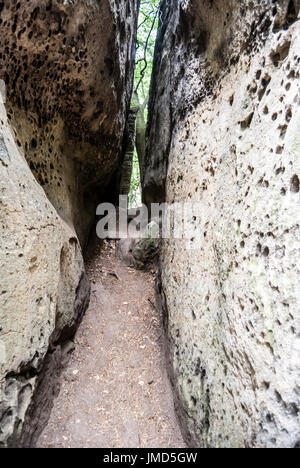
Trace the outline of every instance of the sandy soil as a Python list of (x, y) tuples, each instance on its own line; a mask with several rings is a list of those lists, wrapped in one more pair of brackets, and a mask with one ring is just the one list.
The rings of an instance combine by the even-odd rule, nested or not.
[(68, 366), (62, 376), (62, 384), (59, 396), (55, 401), (50, 419), (36, 446), (47, 448), (87, 448), (91, 447), (102, 448), (185, 448), (174, 412), (172, 393), (165, 369), (163, 346), (163, 336), (160, 313), (155, 307), (155, 296), (154, 292), (155, 272), (146, 273), (137, 271), (122, 264), (116, 257), (116, 243), (106, 241), (102, 247), (98, 243), (94, 248), (94, 256), (87, 261), (87, 269), (92, 285), (92, 294), (90, 306), (77, 334), (75, 340), (76, 347)]

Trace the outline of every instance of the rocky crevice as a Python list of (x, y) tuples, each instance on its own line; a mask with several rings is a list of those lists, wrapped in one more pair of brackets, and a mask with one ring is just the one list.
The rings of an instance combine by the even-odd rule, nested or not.
[[(164, 0), (162, 4), (150, 95), (146, 153), (143, 170), (143, 197), (146, 204), (165, 201), (172, 205), (180, 201), (197, 202), (200, 211), (193, 219), (194, 235), (184, 241), (164, 239), (161, 246), (158, 288), (168, 342), (168, 359), (179, 417), (189, 445), (199, 447), (299, 447), (299, 399), (297, 380), (299, 373), (299, 195), (299, 109), (300, 103), (299, 2), (295, 0), (264, 0), (257, 2), (230, 0)], [(34, 446), (47, 420), (58, 389), (59, 376), (72, 345), (73, 336), (88, 305), (90, 291), (82, 256), (95, 216), (95, 206), (101, 201), (114, 201), (119, 193), (126, 142), (124, 137), (132, 89), (138, 0), (77, 0), (70, 2), (54, 0), (20, 2), (0, 1), (0, 78), (6, 83), (6, 102), (0, 102), (0, 251), (0, 446)]]

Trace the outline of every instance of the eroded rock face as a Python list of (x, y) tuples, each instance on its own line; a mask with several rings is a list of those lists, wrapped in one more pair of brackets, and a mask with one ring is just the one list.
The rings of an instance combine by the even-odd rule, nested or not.
[(1, 202), (1, 293), (0, 297), (1, 309), (1, 323), (0, 340), (2, 348), (0, 367), (1, 384), (0, 399), (0, 445), (13, 435), (17, 437), (33, 394), (37, 375), (41, 370), (48, 347), (52, 348), (63, 335), (72, 336), (88, 304), (89, 294), (89, 286), (85, 273), (80, 244), (74, 232), (59, 216), (34, 178), (25, 160), (19, 151), (7, 120), (4, 106), (1, 103), (0, 158), (1, 180), (0, 184)]
[(198, 202), (199, 211), (193, 220), (195, 233), (185, 242), (181, 240), (164, 240), (161, 258), (161, 291), (170, 346), (170, 360), (180, 416), (192, 446), (209, 447), (299, 447), (300, 434), (299, 413), (300, 342), (299, 337), (299, 294), (300, 216), (299, 212), (300, 106), (300, 47), (299, 2), (286, 0), (253, 2), (230, 0), (188, 0), (163, 3), (163, 18), (156, 53), (155, 70), (150, 107), (150, 126), (143, 194), (147, 202), (167, 199), (170, 204), (180, 201)]
[(146, 270), (156, 265), (159, 252), (159, 225), (153, 221), (145, 227), (145, 230), (134, 238), (121, 239), (118, 243), (117, 253), (119, 258), (126, 264), (131, 267), (142, 270)]
[(94, 219), (96, 204), (102, 199), (109, 184), (114, 188), (114, 176), (121, 160), (124, 130), (131, 93), (137, 9), (137, 0), (106, 1), (86, 0), (64, 1), (55, 0), (14, 2), (7, 0), (0, 3), (0, 78), (6, 82), (6, 104), (1, 103), (0, 126), (0, 274), (1, 278), (0, 299), (0, 445), (32, 444), (29, 429), (25, 438), (21, 434), (26, 414), (34, 412), (31, 401), (38, 385), (39, 418), (43, 418), (43, 410), (47, 405), (45, 380), (41, 381), (45, 359), (50, 379), (57, 371), (65, 343), (73, 334), (89, 302), (89, 286), (85, 274), (82, 252)]
[(122, 152), (122, 143), (131, 91), (134, 61), (135, 32), (137, 11), (137, 0), (124, 1), (107, 0), (103, 1), (91, 0), (64, 1), (60, 0), (32, 0), (25, 2), (12, 2), (8, 0), (0, 3), (1, 20), (0, 59), (0, 76), (7, 84), (7, 109), (9, 120), (15, 131), (16, 139), (34, 175), (63, 219), (74, 228), (83, 242), (94, 219), (95, 207), (118, 166)]

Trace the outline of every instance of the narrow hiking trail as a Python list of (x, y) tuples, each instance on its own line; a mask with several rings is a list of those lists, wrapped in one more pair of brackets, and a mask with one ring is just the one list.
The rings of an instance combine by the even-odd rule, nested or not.
[(154, 273), (142, 272), (127, 267), (116, 257), (116, 242), (104, 242), (101, 248), (100, 243), (93, 247), (94, 253), (87, 261), (87, 271), (92, 284), (91, 303), (75, 338), (75, 348), (68, 365), (61, 378), (61, 392), (56, 400), (48, 423), (39, 439), (37, 447), (48, 448), (91, 448), (185, 448), (174, 411), (172, 391), (167, 376), (163, 348), (163, 334), (160, 314), (155, 307)]

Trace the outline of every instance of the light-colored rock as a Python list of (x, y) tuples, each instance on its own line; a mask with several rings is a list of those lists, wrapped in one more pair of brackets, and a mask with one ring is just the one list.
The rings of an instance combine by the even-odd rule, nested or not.
[(164, 240), (161, 253), (162, 297), (169, 340), (170, 361), (180, 416), (192, 446), (213, 447), (300, 447), (300, 397), (299, 392), (300, 370), (299, 264), (300, 250), (300, 195), (299, 191), (300, 163), (300, 47), (299, 2), (286, 0), (253, 2), (230, 0), (205, 1), (187, 0), (164, 4), (154, 67), (155, 72), (150, 103), (150, 128), (144, 185), (146, 202), (157, 201), (157, 193), (165, 193), (168, 203), (183, 201), (199, 203), (198, 215), (194, 221), (196, 236), (188, 242), (180, 240)]
[(33, 176), (26, 161), (19, 151), (8, 123), (4, 106), (0, 103), (0, 173), (0, 212), (1, 216), (0, 231), (0, 261), (1, 275), (0, 308), (0, 340), (3, 351), (3, 358), (0, 363), (0, 444), (5, 442), (10, 435), (15, 435), (24, 418), (34, 390), (36, 377), (40, 371), (49, 346), (55, 345), (56, 340), (64, 335), (72, 335), (88, 303), (89, 291), (79, 242), (73, 230), (60, 218)]
[[(26, 2), (0, 2), (0, 87), (1, 97), (0, 134), (0, 376), (0, 445), (32, 445), (36, 437), (35, 430), (42, 430), (47, 412), (51, 407), (47, 394), (57, 394), (55, 381), (64, 352), (64, 342), (72, 336), (89, 302), (89, 286), (86, 278), (81, 250), (86, 244), (95, 216), (96, 205), (103, 199), (105, 191), (108, 199), (117, 195), (119, 179), (118, 168), (122, 159), (122, 148), (125, 125), (132, 87), (137, 9), (137, 0), (116, 1), (76, 0), (69, 2), (58, 0), (30, 0)], [(23, 431), (24, 418), (27, 423)]]

